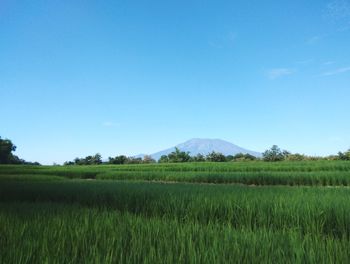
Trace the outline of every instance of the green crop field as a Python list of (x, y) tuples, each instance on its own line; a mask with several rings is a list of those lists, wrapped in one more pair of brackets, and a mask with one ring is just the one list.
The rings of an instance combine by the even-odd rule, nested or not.
[(0, 263), (350, 263), (350, 178), (350, 162), (343, 161), (271, 162), (202, 163), (98, 166), (21, 166), (7, 165), (0, 166)]

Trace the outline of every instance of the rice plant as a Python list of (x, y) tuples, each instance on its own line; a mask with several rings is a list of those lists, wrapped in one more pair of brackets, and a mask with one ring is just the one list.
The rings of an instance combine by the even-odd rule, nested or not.
[(350, 188), (342, 185), (348, 185), (349, 164), (345, 162), (288, 163), (270, 164), (255, 162), (245, 167), (243, 163), (211, 164), (173, 164), (161, 165), (57, 167), (0, 166), (0, 263), (228, 263), (350, 263)]

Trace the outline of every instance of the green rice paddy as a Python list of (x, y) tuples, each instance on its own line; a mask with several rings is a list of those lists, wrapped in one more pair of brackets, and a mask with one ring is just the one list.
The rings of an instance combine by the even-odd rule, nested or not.
[(332, 161), (298, 162), (265, 163), (261, 162), (170, 164), (104, 166), (41, 166), (0, 166), (0, 263), (350, 263), (350, 187), (350, 162)]

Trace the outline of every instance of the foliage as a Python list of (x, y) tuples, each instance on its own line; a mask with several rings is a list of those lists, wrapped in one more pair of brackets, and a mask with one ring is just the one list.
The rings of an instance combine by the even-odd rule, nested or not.
[(143, 159), (139, 157), (128, 157), (124, 155), (119, 155), (121, 156), (116, 156), (115, 158), (109, 157), (108, 164), (143, 164), (141, 163), (148, 164), (157, 162), (151, 157), (152, 156), (146, 155), (144, 156)]
[(37, 162), (28, 162), (22, 159), (21, 159), (12, 153), (13, 152), (16, 150), (16, 146), (13, 144), (11, 140), (7, 139), (2, 139), (0, 136), (0, 164), (22, 164), (41, 165)]
[(285, 151), (283, 151), (276, 145), (274, 145), (270, 148), (272, 149), (266, 150), (263, 154), (263, 160), (266, 161), (270, 161), (274, 162), (276, 161), (280, 161), (284, 160), (287, 155), (289, 155), (289, 152)]
[(160, 163), (168, 163), (169, 162), (169, 158), (168, 155), (162, 155), (158, 161)]
[(299, 161), (306, 160), (307, 157), (304, 155), (297, 153), (293, 154), (288, 154), (285, 156), (285, 160), (292, 161)]
[[(350, 231), (350, 190), (346, 188), (320, 188), (260, 187), (225, 185), (142, 183), (71, 180), (40, 181), (36, 179), (32, 181), (2, 181), (0, 185), (0, 247), (0, 263), (172, 263), (225, 263), (229, 260), (240, 263), (349, 263)], [(280, 167), (279, 163), (267, 164), (271, 168)], [(329, 162), (335, 166), (345, 163)], [(94, 166), (86, 166), (91, 172)], [(155, 166), (141, 165), (145, 168)], [(105, 166), (96, 166), (99, 170)], [(169, 164), (182, 166), (185, 164)]]
[(138, 157), (126, 157), (126, 158), (123, 164), (142, 164), (143, 162), (142, 158)]
[(102, 164), (102, 156), (98, 153), (92, 156), (88, 156), (84, 158), (75, 158), (73, 163), (69, 161), (64, 163), (64, 165), (97, 165)]
[(111, 157), (108, 158), (109, 162), (107, 163), (112, 164), (126, 164), (127, 158), (125, 155), (119, 155), (121, 156), (117, 156), (113, 158)]
[(73, 166), (69, 167), (63, 166), (44, 166), (40, 167), (30, 166), (20, 166), (12, 165), (0, 166), (0, 175), (32, 175), (36, 174), (45, 176), (49, 175), (80, 179), (91, 179), (149, 181), (162, 181), (198, 183), (235, 183), (251, 185), (289, 185), (328, 186), (350, 186), (350, 162), (335, 160), (337, 161), (318, 160), (316, 161), (287, 161), (275, 163), (268, 162), (254, 161), (247, 162), (243, 161), (210, 163), (209, 162), (187, 163), (173, 163), (139, 164), (105, 165)]
[(200, 154), (195, 155), (197, 156), (192, 157), (192, 160), (190, 161), (197, 162), (204, 162), (206, 161), (205, 156), (199, 153)]
[(258, 159), (254, 156), (250, 154), (246, 153), (247, 154), (239, 153), (237, 154), (233, 156), (232, 155), (232, 160), (235, 161), (253, 161)]
[(12, 140), (5, 139), (1, 139), (1, 136), (0, 138), (0, 164), (6, 164), (13, 163), (14, 156), (13, 156), (12, 152), (16, 150), (16, 146), (10, 141)]
[(348, 151), (344, 152), (338, 152), (338, 156), (340, 160), (350, 160), (350, 148)]
[(212, 162), (225, 162), (226, 160), (226, 156), (221, 153), (213, 151), (214, 152), (209, 153), (206, 157), (206, 160)]
[(169, 163), (170, 162), (172, 163), (187, 162), (191, 160), (191, 155), (190, 157), (189, 152), (185, 152), (181, 151), (177, 148), (175, 148), (175, 151), (171, 152), (168, 156)]
[(143, 158), (142, 163), (146, 164), (155, 163), (157, 162), (149, 155), (145, 155)]

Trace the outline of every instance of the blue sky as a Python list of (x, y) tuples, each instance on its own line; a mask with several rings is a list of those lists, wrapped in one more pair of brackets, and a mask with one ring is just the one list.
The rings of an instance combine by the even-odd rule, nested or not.
[(270, 1), (80, 1), (25, 1), (1, 0), (0, 5), (0, 109), (1, 113), (0, 136), (11, 139), (17, 146), (16, 154), (25, 159), (50, 164), (100, 152), (104, 158), (121, 154), (152, 153), (195, 137), (225, 139), (248, 149), (263, 151), (274, 144), (291, 151), (314, 155), (326, 155), (350, 148), (350, 0)]

